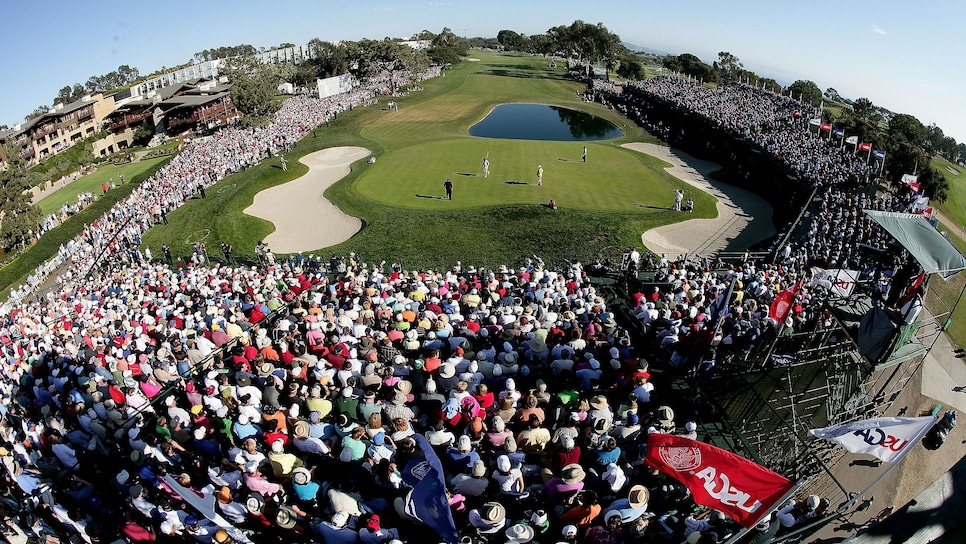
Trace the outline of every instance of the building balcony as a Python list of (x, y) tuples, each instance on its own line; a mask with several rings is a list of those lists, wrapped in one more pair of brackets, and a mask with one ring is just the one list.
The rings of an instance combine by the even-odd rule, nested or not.
[(56, 124), (49, 124), (37, 127), (36, 127), (31, 131), (32, 137), (37, 140), (43, 138), (52, 133), (56, 132), (58, 128)]

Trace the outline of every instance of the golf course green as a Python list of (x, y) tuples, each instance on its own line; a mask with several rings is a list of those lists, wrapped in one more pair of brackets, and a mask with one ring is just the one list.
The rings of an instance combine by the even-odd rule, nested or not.
[[(444, 266), (456, 260), (518, 260), (519, 256), (537, 254), (552, 259), (588, 259), (640, 245), (642, 231), (684, 218), (669, 209), (675, 190), (686, 185), (663, 170), (670, 165), (658, 159), (620, 147), (623, 143), (658, 141), (607, 106), (582, 101), (583, 85), (567, 78), (562, 67), (552, 68), (544, 58), (472, 51), (475, 61), (464, 61), (446, 71), (444, 76), (420, 83), (423, 89), (396, 100), (399, 111), (388, 111), (385, 98), (377, 105), (342, 113), (334, 122), (301, 141), (286, 157), (290, 168), (283, 172), (274, 159), (223, 180), (209, 190), (207, 199), (190, 201), (169, 216), (170, 225), (153, 227), (143, 240), (158, 255), (162, 244), (168, 244), (175, 255), (189, 255), (188, 241), (203, 239), (210, 249), (225, 240), (241, 255), (252, 255), (255, 244), (274, 230), (272, 223), (243, 214), (258, 192), (304, 175), (308, 168), (296, 160), (311, 152), (335, 146), (358, 146), (371, 150), (377, 162), (356, 161), (350, 174), (325, 190), (325, 196), (345, 213), (362, 219), (364, 228), (346, 242), (324, 249), (325, 254), (355, 252), (370, 260), (404, 261), (411, 265)], [(566, 142), (479, 138), (468, 135), (468, 129), (499, 104), (518, 102), (556, 105), (583, 111), (607, 119), (625, 131), (619, 138), (589, 142)], [(715, 199), (704, 193), (690, 191), (695, 208), (688, 218), (715, 217)], [(325, 217), (307, 222), (305, 229), (325, 229)], [(445, 179), (453, 182), (453, 200), (443, 200)], [(490, 176), (482, 177), (483, 158), (490, 160)], [(537, 186), (537, 165), (543, 166), (543, 186)], [(583, 145), (588, 147), (588, 162), (580, 161)], [(546, 205), (552, 199), (556, 200), (557, 211)]]

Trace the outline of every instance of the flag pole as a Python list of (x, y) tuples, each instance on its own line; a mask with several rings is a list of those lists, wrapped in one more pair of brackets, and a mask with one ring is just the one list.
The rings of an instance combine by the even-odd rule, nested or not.
[[(802, 484), (802, 483), (799, 479), (792, 488), (781, 497), (767, 509), (763, 515), (758, 518), (752, 526), (753, 527), (772, 514), (772, 512), (776, 511), (778, 506), (781, 505), (791, 498), (798, 491)], [(724, 544), (733, 544), (740, 539), (752, 529), (743, 527), (740, 531), (727, 540)]]

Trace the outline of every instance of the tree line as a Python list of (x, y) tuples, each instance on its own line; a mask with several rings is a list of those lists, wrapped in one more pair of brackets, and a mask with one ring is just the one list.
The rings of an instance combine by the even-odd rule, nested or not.
[[(138, 68), (125, 64), (120, 66), (115, 70), (102, 75), (93, 75), (88, 78), (85, 84), (76, 83), (62, 87), (53, 99), (51, 104), (61, 103), (66, 104), (79, 100), (85, 95), (100, 91), (109, 91), (130, 85), (139, 79), (140, 73)], [(24, 118), (29, 120), (45, 113), (50, 110), (50, 106), (40, 105)]]
[(708, 84), (726, 85), (740, 81), (779, 92), (790, 93), (795, 98), (815, 108), (834, 103), (834, 108), (822, 107), (822, 122), (832, 123), (835, 128), (843, 129), (848, 136), (857, 136), (861, 142), (870, 142), (874, 149), (887, 152), (882, 176), (895, 181), (903, 174), (916, 173), (925, 191), (931, 198), (943, 202), (948, 195), (948, 184), (942, 172), (929, 166), (932, 156), (937, 154), (953, 162), (966, 158), (966, 143), (957, 143), (955, 139), (944, 134), (941, 128), (933, 124), (927, 127), (913, 115), (893, 112), (877, 106), (869, 98), (863, 97), (852, 100), (845, 99), (831, 86), (824, 92), (811, 80), (797, 80), (785, 88), (773, 79), (761, 77), (743, 68), (739, 59), (729, 52), (720, 52), (716, 61), (709, 65), (692, 54), (670, 55), (663, 59), (662, 66), (669, 71), (690, 76)]

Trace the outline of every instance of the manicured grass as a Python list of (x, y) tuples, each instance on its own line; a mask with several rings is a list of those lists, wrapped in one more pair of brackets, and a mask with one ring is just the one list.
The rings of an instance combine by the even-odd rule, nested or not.
[[(936, 157), (931, 161), (930, 166), (939, 170), (946, 177), (949, 187), (946, 201), (939, 205), (940, 212), (960, 227), (966, 225), (966, 169), (950, 162), (940, 157)], [(956, 226), (949, 227), (956, 228)]]
[(60, 246), (76, 236), (84, 230), (85, 226), (93, 222), (119, 202), (127, 198), (139, 184), (159, 170), (172, 157), (166, 157), (149, 168), (131, 177), (129, 183), (111, 191), (80, 212), (71, 217), (61, 225), (44, 234), (37, 242), (0, 271), (0, 299), (5, 300), (9, 295), (8, 287), (14, 287), (24, 282), (25, 278), (39, 266), (56, 254)]
[[(357, 252), (367, 258), (436, 264), (448, 260), (518, 259), (522, 254), (581, 259), (639, 244), (643, 230), (680, 219), (680, 215), (667, 211), (673, 189), (685, 185), (665, 173), (661, 161), (618, 147), (628, 141), (657, 141), (604, 105), (581, 102), (582, 86), (564, 77), (561, 65), (552, 70), (545, 59), (474, 51), (471, 55), (481, 61), (457, 64), (443, 77), (421, 83), (425, 90), (399, 99), (399, 112), (387, 112), (382, 104), (341, 114), (331, 125), (302, 140), (289, 155), (289, 170), (283, 173), (273, 158), (247, 171), (229, 177), (207, 191), (208, 199), (191, 201), (169, 216), (170, 225), (152, 228), (143, 240), (156, 256), (165, 242), (175, 254), (188, 255), (189, 243), (204, 237), (212, 256), (217, 256), (217, 242), (228, 241), (239, 255), (252, 257), (254, 245), (272, 231), (270, 223), (242, 214), (260, 190), (300, 177), (307, 169), (296, 160), (309, 152), (328, 147), (354, 145), (369, 148), (378, 159), (375, 165), (356, 164), (352, 172), (325, 192), (346, 213), (364, 219), (365, 229), (345, 243), (325, 249), (325, 253)], [(626, 131), (622, 138), (589, 143), (588, 163), (579, 163), (581, 143), (482, 139), (469, 136), (467, 130), (497, 104), (509, 102), (547, 103), (579, 109), (606, 118)], [(715, 216), (714, 198), (694, 192), (695, 212), (687, 218)], [(454, 181), (454, 202), (440, 200), (443, 181), (448, 177)], [(489, 150), (492, 174), (485, 181), (480, 175), (482, 158)], [(544, 187), (536, 187), (536, 164), (544, 165)], [(553, 197), (561, 208), (555, 212), (544, 206)], [(305, 228), (325, 228), (325, 224), (308, 224)]]
[[(444, 203), (445, 209), (464, 209), (516, 204), (542, 205), (554, 198), (558, 206), (603, 212), (635, 212), (634, 203), (653, 203), (652, 196), (663, 194), (670, 202), (677, 179), (665, 172), (666, 163), (658, 159), (603, 143), (587, 144), (589, 163), (580, 162), (582, 142), (528, 142), (471, 138), (427, 143), (387, 152), (376, 165), (361, 175), (356, 185), (359, 195), (379, 204), (424, 210), (440, 210), (441, 204), (437, 197), (443, 194), (442, 181), (448, 177), (454, 183), (454, 201)], [(490, 160), (490, 175), (484, 180), (480, 163), (487, 152)], [(543, 186), (537, 186), (536, 170), (538, 163), (544, 167)], [(385, 184), (386, 171), (390, 171), (396, 182)], [(426, 157), (439, 157), (427, 162)]]
[(92, 191), (99, 197), (103, 194), (100, 186), (112, 178), (119, 183), (120, 179), (119, 173), (123, 172), (127, 183), (136, 176), (160, 163), (170, 157), (152, 159), (121, 165), (103, 164), (94, 172), (71, 183), (49, 195), (38, 203), (44, 217), (59, 209), (66, 203), (77, 203), (77, 195), (82, 193)]
[[(946, 201), (937, 207), (950, 223), (940, 223), (939, 231), (948, 230), (947, 238), (960, 252), (966, 255), (966, 243), (959, 232), (966, 223), (966, 173), (965, 169), (936, 156), (931, 162), (931, 166), (941, 171), (949, 183), (949, 188)], [(966, 283), (966, 273), (961, 272), (946, 281), (936, 278), (930, 281), (930, 291), (937, 293), (926, 300), (926, 307), (933, 312), (940, 311), (945, 307), (934, 299), (940, 295), (946, 304), (952, 307)], [(966, 303), (961, 303), (953, 314), (947, 330), (954, 343), (958, 346), (966, 346)]]

